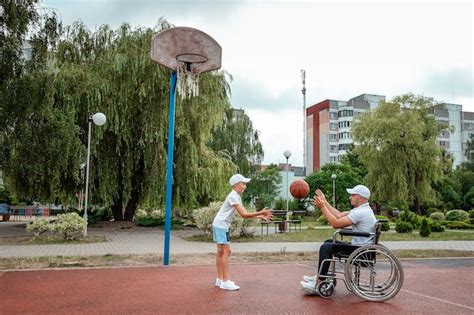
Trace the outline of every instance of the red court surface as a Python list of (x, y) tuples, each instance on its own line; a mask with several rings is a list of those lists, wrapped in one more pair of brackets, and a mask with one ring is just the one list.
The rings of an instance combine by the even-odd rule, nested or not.
[(338, 284), (335, 296), (327, 301), (318, 296), (306, 295), (300, 288), (301, 275), (314, 273), (312, 266), (294, 263), (276, 264), (241, 264), (231, 265), (231, 276), (242, 289), (231, 292), (214, 287), (215, 272), (213, 266), (187, 266), (93, 269), (55, 270), (0, 272), (1, 314), (185, 314), (259, 314), (263, 313), (326, 314), (474, 314), (474, 259), (403, 261), (405, 280), (402, 289), (394, 299), (381, 303), (365, 302), (346, 290), (343, 284)]

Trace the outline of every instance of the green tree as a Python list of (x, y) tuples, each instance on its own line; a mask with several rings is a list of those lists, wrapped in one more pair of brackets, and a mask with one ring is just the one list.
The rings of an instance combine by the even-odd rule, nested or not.
[(437, 180), (433, 183), (433, 187), (436, 192), (441, 204), (441, 206), (444, 210), (459, 209), (462, 204), (462, 199), (455, 181), (454, 181), (452, 177), (444, 176)]
[[(160, 30), (171, 26), (162, 19), (155, 29), (143, 28), (132, 29), (126, 23), (114, 31), (106, 25), (91, 33), (81, 22), (66, 28), (55, 44), (56, 49), (41, 54), (47, 59), (9, 83), (4, 94), (9, 99), (7, 113), (12, 117), (1, 130), (7, 145), (2, 160), (2, 169), (7, 180), (18, 195), (35, 197), (43, 201), (52, 199), (71, 200), (82, 185), (79, 175), (79, 166), (85, 159), (88, 120), (91, 114), (101, 110), (107, 117), (107, 124), (93, 130), (91, 145), (91, 173), (90, 180), (91, 202), (111, 206), (116, 220), (131, 220), (138, 205), (145, 207), (163, 207), (164, 199), (166, 167), (169, 84), (170, 71), (151, 62), (149, 56), (151, 37)], [(212, 129), (221, 123), (224, 110), (229, 107), (229, 87), (226, 73), (217, 71), (200, 75), (200, 96), (189, 100), (177, 99), (176, 112), (173, 199), (176, 211), (186, 212), (188, 208), (224, 197), (227, 192), (227, 180), (235, 170), (235, 166), (227, 155), (215, 152), (206, 145), (209, 141)], [(50, 44), (41, 46), (34, 43), (34, 60), (41, 60), (36, 54), (36, 47), (54, 47)]]
[(258, 172), (253, 176), (251, 181), (248, 183), (247, 188), (243, 196), (243, 201), (248, 204), (252, 201), (256, 203), (257, 211), (264, 207), (270, 207), (273, 203), (275, 199), (279, 195), (278, 186), (281, 181), (280, 168), (275, 164), (270, 164), (269, 166), (262, 170)]
[(441, 175), (440, 150), (435, 141), (438, 133), (446, 127), (435, 123), (433, 112), (435, 104), (434, 99), (408, 94), (396, 97), (390, 102), (382, 102), (375, 110), (364, 113), (354, 126), (353, 131), (353, 138), (359, 145), (354, 149), (368, 170), (366, 182), (373, 190), (374, 197), (381, 201), (388, 202), (392, 201), (399, 205), (407, 204), (413, 205), (417, 213), (421, 213), (421, 204), (433, 202), (433, 190), (430, 184)]
[(260, 165), (264, 155), (262, 146), (259, 139), (259, 132), (253, 129), (252, 122), (244, 110), (232, 108), (228, 107), (225, 112), (222, 126), (215, 127), (212, 134), (212, 140), (209, 145), (215, 152), (224, 151), (230, 155), (232, 160), (237, 167), (237, 171), (242, 174), (255, 174), (257, 165)]
[(343, 211), (352, 209), (351, 207), (346, 188), (353, 187), (356, 185), (363, 183), (363, 179), (359, 173), (359, 169), (355, 168), (348, 164), (329, 163), (322, 166), (321, 169), (305, 178), (310, 187), (310, 193), (309, 198), (313, 197), (316, 189), (321, 189), (325, 194), (328, 200), (332, 205), (333, 195), (333, 187), (332, 174), (336, 174), (335, 187), (335, 191), (336, 201), (334, 206), (339, 210)]

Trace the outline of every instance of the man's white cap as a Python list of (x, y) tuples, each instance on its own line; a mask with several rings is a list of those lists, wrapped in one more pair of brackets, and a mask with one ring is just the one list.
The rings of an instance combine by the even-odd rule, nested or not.
[(358, 185), (353, 188), (352, 189), (348, 188), (346, 190), (350, 195), (355, 194), (359, 195), (368, 200), (370, 197), (370, 191), (366, 186), (362, 185)]
[(240, 174), (236, 174), (232, 176), (229, 181), (230, 185), (233, 186), (240, 182), (248, 183), (251, 179), (249, 178), (247, 178)]

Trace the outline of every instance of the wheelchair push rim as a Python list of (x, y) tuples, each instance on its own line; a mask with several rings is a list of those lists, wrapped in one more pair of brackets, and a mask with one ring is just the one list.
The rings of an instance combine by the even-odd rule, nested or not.
[(401, 264), (394, 254), (385, 247), (381, 245), (367, 245), (359, 248), (352, 253), (348, 258), (344, 267), (346, 283), (353, 293), (357, 295), (358, 297), (367, 301), (382, 302), (392, 298), (398, 293), (402, 286), (404, 278), (403, 269)]

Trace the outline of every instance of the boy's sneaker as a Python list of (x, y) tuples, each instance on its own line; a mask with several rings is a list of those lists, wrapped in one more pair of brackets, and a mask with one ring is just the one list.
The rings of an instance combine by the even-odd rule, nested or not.
[(310, 294), (318, 294), (317, 290), (316, 289), (316, 282), (309, 282), (301, 281), (300, 284), (301, 282), (302, 289), (306, 292)]
[(303, 278), (304, 281), (309, 282), (316, 282), (316, 280), (317, 276), (308, 276), (304, 275)]
[(221, 281), (220, 289), (229, 290), (231, 291), (238, 290), (241, 288), (238, 286), (233, 282), (229, 280), (226, 281)]
[[(216, 287), (220, 287), (220, 286), (222, 282), (222, 280), (218, 278), (216, 278), (215, 285)], [(227, 281), (229, 281), (235, 284), (236, 283), (230, 280)]]

